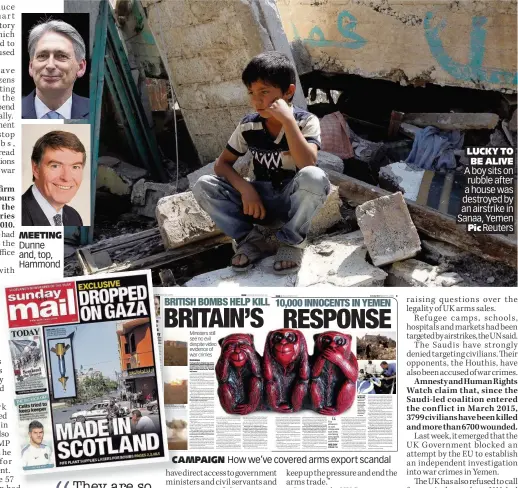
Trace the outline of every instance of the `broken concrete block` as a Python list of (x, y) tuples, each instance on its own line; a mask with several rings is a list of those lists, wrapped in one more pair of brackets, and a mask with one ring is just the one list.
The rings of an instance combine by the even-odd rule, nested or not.
[(220, 234), (222, 233), (215, 225), (207, 213), (200, 208), (191, 191), (165, 197), (159, 200), (156, 206), (156, 217), (160, 233), (162, 238), (165, 249), (173, 249), (203, 239)]
[(456, 263), (466, 256), (466, 252), (451, 244), (431, 239), (423, 239), (421, 243), (425, 257), (433, 262), (438, 264), (443, 263)]
[(320, 235), (343, 219), (340, 210), (342, 203), (339, 193), (339, 189), (335, 185), (331, 185), (330, 192), (323, 206), (318, 211), (312, 220), (308, 234), (309, 238)]
[(391, 195), (384, 196), (367, 202), (357, 207), (356, 212), (359, 227), (363, 234), (368, 251), (374, 265), (379, 266), (410, 258), (416, 255), (421, 249), (419, 236), (410, 216), (408, 209), (401, 193), (397, 192)]
[(133, 209), (137, 214), (151, 218), (155, 218), (155, 211), (159, 200), (165, 197), (176, 193), (176, 186), (171, 184), (151, 182), (143, 180), (139, 180), (133, 187), (131, 198)]
[(360, 287), (383, 286), (387, 273), (365, 261), (366, 251), (361, 234), (354, 232), (354, 236), (346, 237), (351, 234), (341, 234), (330, 237), (324, 237), (316, 243), (307, 247), (304, 253), (297, 279), (296, 287), (306, 287), (326, 285), (345, 287)]
[[(250, 152), (248, 152), (243, 156), (238, 158), (232, 167), (244, 178), (248, 178), (250, 180), (254, 180), (253, 173), (252, 157)], [(191, 173), (187, 177), (189, 184), (189, 189), (191, 189), (201, 176), (208, 175), (214, 175), (214, 167), (215, 161), (214, 161)]]
[(131, 189), (135, 182), (147, 175), (147, 170), (132, 165), (114, 157), (108, 156), (101, 156), (98, 160), (98, 168), (96, 184), (96, 188), (104, 188), (113, 195), (130, 195)]
[(195, 277), (185, 283), (185, 286), (194, 287), (220, 287), (225, 288), (248, 287), (295, 287), (296, 275), (277, 275), (273, 273), (274, 256), (263, 259), (247, 272), (234, 272), (230, 266), (226, 268), (202, 274)]
[(398, 162), (382, 167), (379, 172), (379, 186), (384, 189), (394, 192), (399, 191), (403, 193), (405, 198), (409, 200), (416, 201), (419, 191), (421, 183), (425, 170), (423, 169), (411, 166), (404, 162)]
[(386, 282), (388, 286), (396, 286), (427, 287), (434, 281), (437, 276), (437, 267), (436, 267), (415, 259), (410, 259), (394, 263), (393, 263), (388, 270), (388, 276)]
[(438, 274), (438, 267), (430, 265), (421, 261), (414, 259), (410, 259), (401, 262), (393, 263), (387, 271), (389, 276), (386, 281), (387, 285), (392, 286), (430, 287), (451, 287), (463, 282), (463, 278), (456, 273), (452, 272)]
[(317, 156), (317, 161), (316, 166), (322, 169), (327, 172), (329, 170), (335, 171), (343, 175), (344, 165), (343, 160), (339, 157), (331, 153), (324, 151), (318, 151)]
[(443, 130), (460, 130), (483, 129), (494, 129), (499, 121), (498, 115), (490, 113), (409, 113), (404, 115), (404, 122), (412, 124), (421, 127), (433, 126)]

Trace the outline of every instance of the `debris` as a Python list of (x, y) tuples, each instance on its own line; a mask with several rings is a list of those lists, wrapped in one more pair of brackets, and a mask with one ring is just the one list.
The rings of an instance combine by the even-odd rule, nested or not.
[(356, 213), (360, 229), (364, 237), (366, 246), (374, 265), (379, 266), (414, 257), (420, 250), (420, 240), (401, 193), (397, 192), (365, 203), (356, 208)]
[(316, 166), (320, 168), (325, 171), (330, 170), (336, 171), (343, 174), (344, 168), (344, 163), (342, 159), (338, 156), (329, 152), (321, 150), (317, 154), (317, 161)]
[(437, 276), (435, 282), (437, 286), (449, 287), (454, 286), (464, 281), (462, 277), (458, 273), (452, 272), (447, 272), (441, 274)]
[(491, 133), (490, 137), (490, 141), (488, 145), (488, 146), (493, 147), (504, 147), (509, 146), (509, 142), (504, 132), (498, 128)]
[(504, 133), (506, 137), (507, 141), (509, 145), (514, 146), (514, 139), (512, 134), (510, 130), (509, 129), (509, 123), (505, 120), (503, 121), (502, 122), (502, 130)]
[(441, 130), (460, 130), (483, 129), (494, 129), (499, 121), (498, 115), (490, 113), (408, 113), (404, 115), (404, 122), (412, 124), (419, 127), (433, 126)]
[(84, 274), (88, 275), (103, 272), (112, 272), (153, 268), (159, 268), (170, 263), (192, 256), (231, 242), (229, 237), (221, 235), (190, 244), (178, 249), (164, 250), (161, 234), (158, 228), (156, 228), (131, 234), (127, 234), (103, 240), (91, 245), (82, 247), (75, 252)]
[[(457, 225), (456, 218), (410, 201), (407, 203), (414, 225), (424, 234), (432, 238), (447, 242), (478, 256), (486, 260), (504, 263), (509, 267), (516, 269), (517, 263), (517, 248), (516, 239), (492, 234), (468, 234), (464, 226)], [(327, 171), (328, 176), (331, 182), (339, 187), (340, 196), (352, 204), (360, 205), (373, 199), (390, 194), (389, 192), (342, 174), (331, 171)]]
[(171, 184), (146, 181), (143, 178), (134, 185), (132, 190), (131, 199), (135, 212), (150, 218), (155, 218), (155, 210), (159, 200), (176, 192), (176, 186)]
[(132, 186), (140, 179), (148, 174), (147, 170), (142, 168), (136, 167), (117, 158), (109, 156), (102, 156), (98, 158), (98, 165), (96, 185), (96, 189), (104, 188), (113, 195), (130, 195)]
[(426, 287), (430, 286), (437, 276), (437, 268), (421, 261), (414, 259), (409, 259), (404, 261), (393, 263), (388, 270), (387, 284), (390, 286), (401, 286), (422, 287)]
[(517, 110), (515, 109), (513, 114), (509, 122), (509, 129), (514, 132), (517, 132)]
[(359, 136), (347, 125), (347, 134), (349, 137), (354, 153), (355, 158), (360, 160), (364, 162), (370, 162), (379, 158), (379, 152), (383, 150), (383, 142), (374, 142), (364, 139)]
[(199, 275), (185, 283), (185, 286), (194, 287), (233, 287), (295, 287), (296, 275), (277, 275), (273, 273), (274, 257), (272, 256), (264, 259), (258, 263), (250, 270), (245, 273), (237, 273), (233, 271), (231, 266)]
[(331, 185), (330, 192), (324, 204), (317, 212), (313, 218), (307, 236), (312, 237), (320, 235), (337, 223), (342, 221), (342, 216), (340, 210), (342, 203), (339, 193), (338, 187)]
[(307, 287), (325, 285), (344, 287), (360, 287), (383, 286), (387, 274), (382, 270), (370, 264), (365, 260), (366, 254), (363, 238), (360, 233), (355, 232), (351, 234), (340, 234), (330, 237), (322, 237), (318, 242), (307, 247), (305, 251), (297, 278), (296, 287)]
[(491, 276), (487, 278), (486, 282), (489, 284), (491, 284), (495, 282), (495, 278), (492, 276)]
[(161, 198), (156, 207), (156, 216), (160, 232), (166, 249), (172, 249), (183, 246), (187, 244), (221, 234), (221, 232), (215, 225), (208, 214), (199, 206), (191, 191)]
[(387, 271), (388, 272), (387, 285), (392, 286), (432, 287), (451, 287), (463, 282), (463, 278), (456, 273), (452, 272), (439, 274), (438, 268), (423, 262), (416, 259), (411, 259), (400, 262), (393, 263)]
[(309, 245), (305, 250), (299, 273), (295, 275), (277, 275), (273, 273), (274, 256), (267, 257), (246, 273), (236, 273), (229, 267), (196, 276), (184, 285), (194, 287), (249, 287), (253, 286), (260, 287), (280, 286), (291, 287), (298, 286), (302, 287), (317, 286), (324, 284), (335, 286), (382, 286), (386, 276), (384, 271), (371, 265), (365, 261), (366, 250), (363, 245), (363, 239), (359, 232), (348, 234), (341, 234), (330, 237), (323, 237), (319, 242)]
[(379, 186), (384, 189), (390, 191), (401, 191), (404, 195), (405, 199), (409, 200), (416, 201), (425, 170), (411, 166), (403, 162), (394, 163), (381, 168), (379, 172)]
[(424, 253), (424, 257), (437, 264), (446, 263), (455, 263), (463, 259), (466, 254), (466, 252), (451, 244), (431, 239), (424, 239), (420, 241)]
[(164, 269), (159, 272), (159, 274), (162, 286), (177, 286), (177, 284), (173, 274), (171, 270), (169, 269)]

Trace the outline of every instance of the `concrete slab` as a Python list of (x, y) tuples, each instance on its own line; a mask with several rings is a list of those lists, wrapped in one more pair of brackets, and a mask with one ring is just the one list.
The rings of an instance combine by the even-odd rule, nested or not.
[(384, 271), (369, 264), (365, 260), (366, 250), (363, 245), (363, 238), (359, 232), (344, 234), (323, 238), (306, 249), (298, 275), (290, 275), (278, 276), (273, 273), (274, 256), (267, 257), (246, 273), (236, 273), (229, 267), (200, 275), (187, 282), (184, 286), (197, 287), (263, 287), (305, 287), (325, 285), (336, 286), (382, 286), (387, 275)]
[(353, 236), (341, 234), (331, 237), (326, 237), (311, 245), (305, 250), (296, 285), (300, 287), (306, 287), (326, 285), (345, 287), (356, 287), (383, 286), (387, 274), (382, 270), (366, 262), (366, 251), (361, 234), (355, 232)]
[(185, 283), (185, 286), (192, 287), (207, 287), (228, 288), (251, 287), (295, 287), (296, 275), (290, 275), (278, 276), (273, 273), (274, 256), (272, 256), (264, 259), (253, 268), (247, 272), (241, 273), (233, 271), (230, 266), (226, 268), (199, 275)]
[(156, 217), (159, 229), (165, 248), (172, 249), (203, 239), (220, 234), (222, 233), (215, 225), (207, 213), (202, 210), (199, 206), (191, 192), (185, 192), (163, 198), (158, 201), (156, 207)]
[(380, 187), (389, 191), (401, 191), (406, 199), (416, 201), (425, 171), (424, 169), (412, 167), (404, 162), (398, 162), (382, 167), (379, 172), (379, 185)]
[(416, 255), (421, 249), (419, 236), (410, 216), (408, 209), (401, 193), (397, 192), (391, 195), (384, 196), (367, 202), (357, 207), (356, 212), (359, 227), (364, 237), (367, 249), (374, 265), (379, 266), (410, 258)]

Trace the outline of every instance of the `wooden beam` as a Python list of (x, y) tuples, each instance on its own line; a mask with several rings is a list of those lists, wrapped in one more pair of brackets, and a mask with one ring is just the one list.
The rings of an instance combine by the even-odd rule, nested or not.
[[(408, 208), (415, 226), (424, 234), (435, 239), (449, 243), (490, 261), (501, 262), (516, 269), (517, 264), (517, 245), (515, 240), (503, 236), (488, 234), (471, 234), (466, 231), (465, 225), (457, 224), (454, 218), (425, 206), (419, 205), (412, 201), (406, 200)], [(376, 198), (391, 194), (384, 190), (343, 174), (328, 169), (327, 173), (332, 184), (339, 187), (340, 196), (346, 200), (359, 205)]]
[(200, 241), (174, 249), (152, 254), (143, 258), (131, 260), (131, 259), (118, 263), (113, 263), (110, 267), (98, 268), (89, 263), (95, 260), (95, 253), (85, 256), (83, 249), (78, 249), (77, 254), (83, 268), (87, 274), (92, 274), (133, 270), (150, 269), (161, 267), (178, 260), (212, 249), (221, 245), (230, 243), (233, 239), (224, 235), (220, 235)]
[(494, 129), (499, 121), (498, 115), (490, 113), (409, 113), (404, 115), (403, 121), (410, 124), (420, 127), (434, 126), (442, 130), (460, 130), (483, 129)]

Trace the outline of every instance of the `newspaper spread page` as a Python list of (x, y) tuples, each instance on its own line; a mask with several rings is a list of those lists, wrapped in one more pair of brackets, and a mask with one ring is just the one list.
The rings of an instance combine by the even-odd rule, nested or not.
[(518, 258), (516, 225), (518, 76), (517, 0), (0, 0), (0, 318), (0, 488), (161, 488), (167, 486), (377, 488), (518, 487)]

